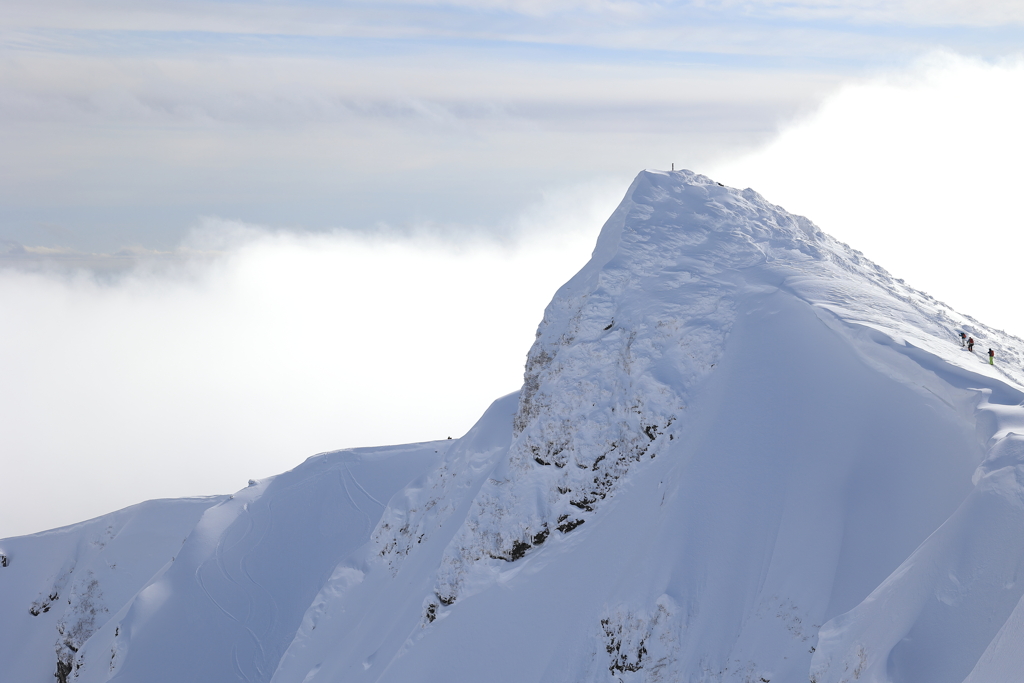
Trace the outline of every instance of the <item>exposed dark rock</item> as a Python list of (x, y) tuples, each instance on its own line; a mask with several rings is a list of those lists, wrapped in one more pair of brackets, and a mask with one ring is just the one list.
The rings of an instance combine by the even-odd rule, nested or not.
[(530, 544), (520, 540), (515, 542), (510, 552), (510, 557), (506, 558), (508, 561), (513, 562), (523, 557), (531, 546)]
[(561, 523), (557, 526), (557, 529), (564, 534), (569, 532), (581, 525), (586, 521), (582, 519), (577, 519), (562, 522), (562, 520), (567, 519), (568, 516), (563, 516), (560, 520)]

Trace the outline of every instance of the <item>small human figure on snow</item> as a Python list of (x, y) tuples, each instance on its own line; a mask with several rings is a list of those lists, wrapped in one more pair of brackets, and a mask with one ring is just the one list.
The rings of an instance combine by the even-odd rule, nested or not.
[(989, 359), (989, 363), (990, 365), (994, 365), (994, 350), (991, 348), (989, 348), (988, 353)]
[(961, 345), (961, 347), (965, 347), (966, 345), (967, 336), (962, 330), (959, 334)]
[(969, 351), (973, 353), (973, 349), (974, 343), (973, 337), (969, 337), (967, 341), (967, 347)]

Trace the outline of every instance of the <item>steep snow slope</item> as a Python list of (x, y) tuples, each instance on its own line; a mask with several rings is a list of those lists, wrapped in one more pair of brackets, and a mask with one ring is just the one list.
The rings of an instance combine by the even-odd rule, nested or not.
[[(205, 511), (171, 565), (152, 574), (77, 647), (70, 681), (382, 681), (628, 681), (972, 683), (1024, 679), (1020, 653), (1024, 558), (1024, 345), (906, 286), (805, 220), (770, 204), (751, 190), (735, 190), (688, 171), (640, 173), (601, 233), (592, 260), (553, 297), (528, 356), (523, 390), (497, 401), (462, 440), (312, 458), (294, 471), (247, 489)], [(979, 341), (975, 354), (960, 347), (955, 333), (962, 329)], [(994, 347), (998, 364), (990, 367), (982, 354)]]
[(314, 456), (294, 470), (249, 486), (233, 496), (149, 502), (74, 526), (0, 542), (9, 565), (0, 569), (0, 681), (50, 681), (56, 672), (68, 680), (199, 681), (267, 680), (311, 601), (341, 558), (367, 541), (389, 498), (413, 479), (436, 466), (439, 457), (455, 440), (393, 447), (348, 450)]
[(0, 681), (48, 681), (59, 670), (66, 674), (72, 670), (75, 654), (158, 572), (171, 562), (200, 517), (209, 508), (226, 500), (227, 496), (204, 498), (149, 501), (90, 521), (34, 535), (0, 541), (0, 645)]
[[(974, 470), (1019, 415), (1021, 341), (986, 328), (907, 287), (809, 223), (772, 206), (752, 191), (737, 192), (692, 173), (641, 173), (602, 233), (592, 261), (554, 297), (529, 356), (509, 453), (498, 461), (438, 562), (436, 544), (420, 550), (422, 523), (410, 532), (384, 522), (375, 535), (379, 556), (398, 581), (417, 550), (435, 574), (433, 594), (408, 588), (405, 604), (424, 602), (420, 622), (401, 620), (363, 651), (331, 652), (350, 625), (301, 633), (303, 656), (281, 664), (274, 681), (391, 680), (807, 680), (819, 626), (859, 604), (970, 496)], [(995, 632), (966, 636), (975, 625), (954, 618), (917, 651), (936, 653), (936, 667), (910, 659), (899, 680), (960, 680)], [(885, 662), (899, 641), (931, 616), (918, 611), (892, 642), (880, 637), (868, 647), (858, 635), (829, 623), (830, 649), (816, 654), (815, 676), (840, 680), (865, 648)], [(966, 599), (971, 614), (983, 614), (996, 599), (1011, 610), (1021, 592), (997, 576)], [(963, 329), (996, 350), (1001, 365), (990, 367), (955, 343), (954, 329)], [(878, 625), (864, 617), (861, 632), (875, 634)], [(1013, 550), (1003, 554), (1011, 564), (1022, 556)]]

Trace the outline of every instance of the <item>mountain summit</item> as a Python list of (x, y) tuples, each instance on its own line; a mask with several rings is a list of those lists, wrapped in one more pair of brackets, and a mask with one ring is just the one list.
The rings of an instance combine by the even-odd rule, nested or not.
[[(908, 286), (808, 221), (771, 204), (752, 190), (736, 190), (692, 172), (644, 171), (603, 228), (590, 262), (558, 291), (543, 315), (520, 392), (498, 399), (462, 439), (316, 455), (293, 470), (225, 497), (144, 503), (82, 524), (0, 542), (1, 679), (77, 681), (337, 683), (419, 681), (785, 683), (978, 683), (1024, 679), (1024, 580), (1024, 342), (960, 314)], [(960, 346), (960, 330), (978, 340), (974, 352)]]

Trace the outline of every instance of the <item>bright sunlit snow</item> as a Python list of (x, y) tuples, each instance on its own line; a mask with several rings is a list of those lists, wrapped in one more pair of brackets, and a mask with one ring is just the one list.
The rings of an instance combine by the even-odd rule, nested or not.
[[(544, 312), (519, 391), (497, 399), (469, 431), (459, 439), (318, 454), (290, 472), (260, 480), (229, 497), (153, 501), (67, 528), (0, 541), (0, 611), (12, 636), (0, 639), (0, 673), (12, 680), (199, 682), (507, 681), (917, 683), (972, 683), (1020, 680), (1024, 554), (1024, 341), (997, 331), (898, 281), (856, 251), (749, 190), (734, 189), (687, 171), (639, 174), (600, 234), (591, 261), (558, 291)], [(960, 345), (961, 330), (975, 341), (973, 351)]]

